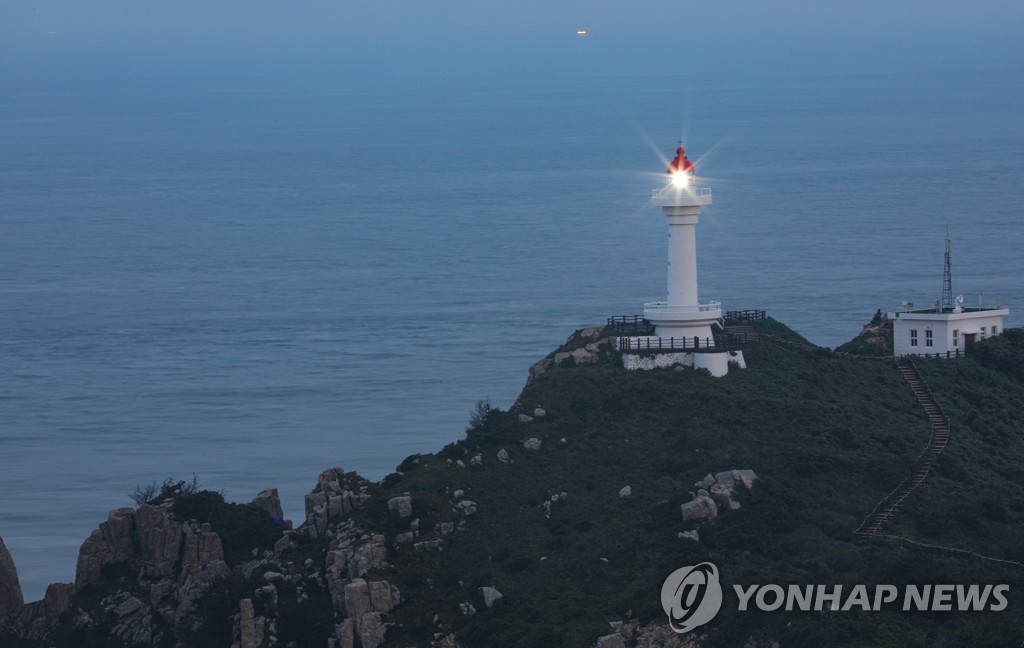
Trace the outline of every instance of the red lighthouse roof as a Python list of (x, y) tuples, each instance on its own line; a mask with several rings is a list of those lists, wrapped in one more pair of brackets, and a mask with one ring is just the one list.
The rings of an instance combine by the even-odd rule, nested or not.
[(676, 155), (674, 159), (670, 164), (668, 168), (668, 172), (670, 174), (681, 171), (686, 172), (695, 172), (694, 166), (686, 156), (684, 148), (681, 146), (676, 149)]

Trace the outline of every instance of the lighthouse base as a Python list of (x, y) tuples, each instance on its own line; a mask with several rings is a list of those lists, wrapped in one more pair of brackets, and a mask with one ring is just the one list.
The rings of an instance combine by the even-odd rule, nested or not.
[(641, 371), (657, 369), (675, 368), (680, 371), (684, 368), (705, 369), (714, 377), (721, 377), (728, 374), (730, 367), (745, 368), (746, 366), (742, 351), (738, 350), (715, 352), (667, 352), (646, 354), (642, 353), (622, 353), (622, 359), (624, 368), (630, 371)]
[(653, 302), (644, 304), (644, 318), (655, 326), (655, 331), (660, 338), (668, 338), (698, 340), (701, 347), (714, 346), (712, 326), (719, 321), (722, 315), (720, 302), (683, 306), (661, 302)]

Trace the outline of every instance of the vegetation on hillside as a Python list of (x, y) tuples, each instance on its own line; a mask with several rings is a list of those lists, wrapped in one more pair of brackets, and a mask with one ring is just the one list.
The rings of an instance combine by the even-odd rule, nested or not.
[[(695, 370), (624, 371), (615, 352), (603, 352), (593, 364), (566, 362), (535, 375), (509, 412), (481, 400), (472, 411), (465, 436), (434, 454), (412, 455), (380, 483), (367, 486), (369, 498), (344, 524), (387, 538), (387, 563), (365, 577), (399, 587), (402, 603), (388, 613), (387, 645), (431, 645), (438, 635), (454, 634), (460, 646), (589, 647), (617, 621), (665, 624), (659, 593), (666, 576), (677, 568), (709, 560), (719, 567), (727, 603), (716, 618), (698, 631), (706, 647), (778, 643), (783, 646), (1020, 646), (1024, 640), (1024, 547), (1024, 496), (1018, 483), (1024, 449), (1020, 412), (1024, 410), (1024, 331), (1013, 331), (978, 344), (968, 359), (917, 361), (917, 366), (952, 421), (952, 439), (925, 484), (913, 492), (885, 533), (903, 538), (856, 538), (854, 531), (882, 498), (907, 477), (930, 435), (927, 417), (889, 358), (866, 359), (814, 347), (771, 318), (757, 324), (774, 341), (746, 346), (746, 368), (717, 379)], [(737, 612), (733, 584), (807, 585), (946, 584), (1010, 584), (1009, 608), (1001, 612), (903, 612), (898, 604), (879, 611)], [(321, 645), (339, 621), (319, 575), (331, 542), (293, 534), (297, 545), (283, 554), (282, 564), (304, 566), (301, 582), (277, 581), (276, 629), (279, 645)], [(237, 566), (281, 536), (262, 509), (225, 503), (221, 495), (170, 479), (162, 488), (137, 489), (144, 502), (173, 498), (176, 517), (207, 522), (223, 538), (226, 562)], [(252, 596), (270, 565), (242, 575), (240, 568), (208, 590), (195, 608), (192, 635), (178, 639), (195, 646), (228, 645), (239, 598)], [(733, 469), (753, 469), (759, 478), (734, 496), (742, 506), (710, 520), (683, 521), (680, 510), (705, 475)], [(102, 588), (82, 592), (76, 606), (98, 591), (131, 590), (131, 574), (108, 570)], [(388, 513), (387, 499), (410, 494), (413, 515), (400, 519)], [(395, 540), (410, 529), (410, 519), (418, 520), (420, 550)], [(504, 597), (489, 609), (481, 603), (481, 587), (495, 587)], [(48, 645), (70, 646), (66, 624)], [(470, 516), (455, 506), (466, 499), (475, 505)], [(558, 351), (584, 347), (577, 335)], [(700, 532), (697, 542), (679, 536), (690, 529)], [(539, 439), (540, 448), (524, 448), (526, 439)]]

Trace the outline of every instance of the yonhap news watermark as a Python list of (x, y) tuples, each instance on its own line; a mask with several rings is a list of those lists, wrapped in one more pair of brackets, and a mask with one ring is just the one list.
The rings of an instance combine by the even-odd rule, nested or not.
[[(735, 609), (740, 612), (755, 610), (766, 612), (799, 612), (824, 611), (833, 612), (899, 610), (906, 612), (999, 612), (1008, 608), (1010, 587), (1006, 584), (910, 584), (902, 586), (887, 584), (868, 585), (818, 584), (751, 584), (747, 585), (733, 584), (732, 589), (735, 594)], [(675, 570), (666, 578), (661, 591), (661, 602), (672, 629), (678, 633), (688, 632), (711, 621), (726, 603), (717, 568), (713, 563), (704, 562)]]

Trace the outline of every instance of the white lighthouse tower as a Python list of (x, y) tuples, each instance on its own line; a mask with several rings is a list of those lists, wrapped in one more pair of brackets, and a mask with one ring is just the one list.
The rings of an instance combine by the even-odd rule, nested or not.
[(701, 302), (698, 292), (696, 242), (696, 227), (702, 206), (712, 203), (711, 189), (697, 186), (694, 166), (686, 156), (684, 148), (680, 146), (668, 169), (668, 182), (666, 186), (653, 192), (652, 201), (662, 208), (668, 225), (667, 301), (645, 303), (643, 317), (609, 318), (609, 326), (619, 326), (622, 333), (639, 333), (639, 335), (619, 337), (617, 343), (626, 370), (640, 370), (684, 366), (707, 370), (714, 376), (725, 376), (732, 364), (742, 368), (746, 366), (741, 350), (728, 347), (721, 335), (716, 338), (711, 327), (723, 317), (719, 301)]
[(722, 317), (721, 303), (716, 301), (701, 303), (698, 294), (696, 240), (696, 227), (702, 206), (712, 203), (711, 188), (697, 187), (694, 166), (686, 156), (684, 147), (677, 148), (675, 158), (668, 167), (669, 183), (664, 188), (653, 191), (652, 201), (662, 209), (668, 224), (667, 301), (646, 303), (644, 307), (644, 318), (654, 325), (656, 333), (660, 338), (683, 339), (697, 348), (715, 347), (711, 326)]

